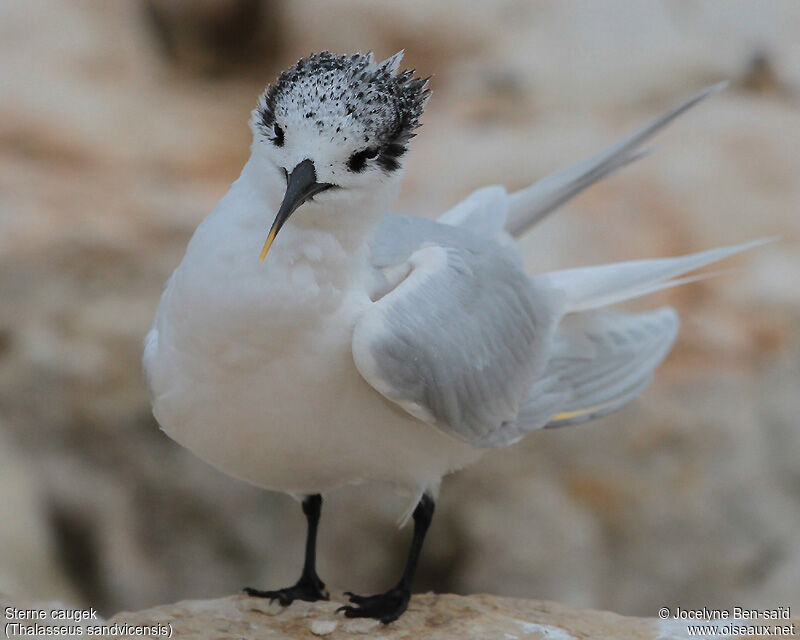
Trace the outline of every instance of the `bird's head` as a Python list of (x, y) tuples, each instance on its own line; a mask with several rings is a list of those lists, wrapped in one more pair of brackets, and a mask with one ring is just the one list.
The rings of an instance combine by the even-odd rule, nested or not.
[(286, 192), (261, 254), (262, 261), (282, 225), (300, 205), (312, 198), (321, 205), (339, 200), (355, 207), (361, 202), (389, 199), (396, 193), (404, 166), (404, 157), (430, 93), (426, 80), (414, 77), (413, 71), (398, 72), (402, 51), (381, 63), (374, 62), (372, 54), (340, 56), (325, 51), (300, 60), (266, 89), (252, 115), (251, 126), (254, 136), (254, 152), (263, 162), (265, 171), (278, 172), (286, 181)]

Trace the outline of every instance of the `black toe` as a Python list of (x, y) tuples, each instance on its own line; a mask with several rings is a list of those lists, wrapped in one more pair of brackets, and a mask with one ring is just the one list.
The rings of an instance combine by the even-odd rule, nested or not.
[(260, 590), (247, 587), (243, 590), (248, 596), (263, 598), (268, 598), (271, 602), (276, 600), (283, 606), (288, 606), (296, 600), (300, 600), (312, 602), (322, 600), (329, 600), (328, 594), (325, 590), (325, 585), (317, 576), (309, 578), (302, 578), (298, 583), (293, 586), (276, 590)]
[(346, 605), (339, 608), (336, 612), (344, 612), (345, 617), (354, 618), (370, 618), (377, 619), (386, 624), (394, 621), (407, 609), (410, 598), (410, 591), (402, 588), (394, 588), (384, 593), (371, 596), (361, 596), (348, 592), (349, 600), (356, 606)]

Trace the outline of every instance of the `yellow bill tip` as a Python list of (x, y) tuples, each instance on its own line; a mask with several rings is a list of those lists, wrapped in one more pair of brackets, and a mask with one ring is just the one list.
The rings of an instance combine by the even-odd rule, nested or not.
[(270, 232), (266, 240), (260, 255), (260, 262), (264, 261), (274, 240), (276, 236), (276, 231), (273, 227)]

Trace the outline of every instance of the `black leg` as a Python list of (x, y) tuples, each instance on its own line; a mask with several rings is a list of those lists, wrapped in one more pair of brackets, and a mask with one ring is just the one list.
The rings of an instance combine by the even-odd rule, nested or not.
[(352, 593), (346, 592), (354, 606), (348, 605), (338, 608), (348, 617), (364, 617), (378, 619), (385, 624), (392, 622), (398, 618), (407, 608), (411, 594), (411, 588), (425, 536), (432, 519), (435, 505), (432, 497), (424, 493), (413, 514), (414, 524), (414, 532), (405, 568), (402, 576), (396, 586), (384, 593), (371, 596), (359, 596)]
[(250, 596), (268, 598), (272, 601), (277, 599), (282, 606), (288, 606), (295, 600), (315, 601), (320, 600), (328, 600), (328, 595), (325, 590), (325, 586), (318, 576), (316, 570), (316, 541), (318, 525), (320, 517), (322, 501), (321, 495), (315, 494), (305, 498), (302, 503), (302, 508), (308, 523), (304, 564), (301, 576), (297, 583), (293, 586), (277, 590), (264, 591), (245, 587), (244, 591)]

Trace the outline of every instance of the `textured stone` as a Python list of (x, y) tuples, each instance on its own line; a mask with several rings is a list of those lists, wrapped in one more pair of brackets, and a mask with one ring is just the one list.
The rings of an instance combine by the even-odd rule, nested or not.
[[(200, 640), (209, 639), (264, 640), (311, 639), (322, 636), (330, 640), (356, 639), (371, 640), (566, 640), (682, 640), (689, 637), (684, 622), (618, 616), (612, 613), (574, 608), (555, 603), (505, 598), (485, 595), (465, 596), (425, 594), (414, 596), (408, 610), (398, 621), (386, 626), (372, 620), (348, 620), (335, 612), (340, 603), (335, 601), (316, 603), (297, 602), (286, 609), (275, 605), (265, 607), (261, 601), (243, 596), (236, 596), (214, 600), (181, 602), (134, 613), (121, 613), (109, 619), (108, 624), (121, 623), (136, 625), (172, 624), (173, 638)], [(798, 624), (796, 620), (781, 620), (777, 624), (785, 625)], [(692, 637), (708, 637), (701, 634)]]

